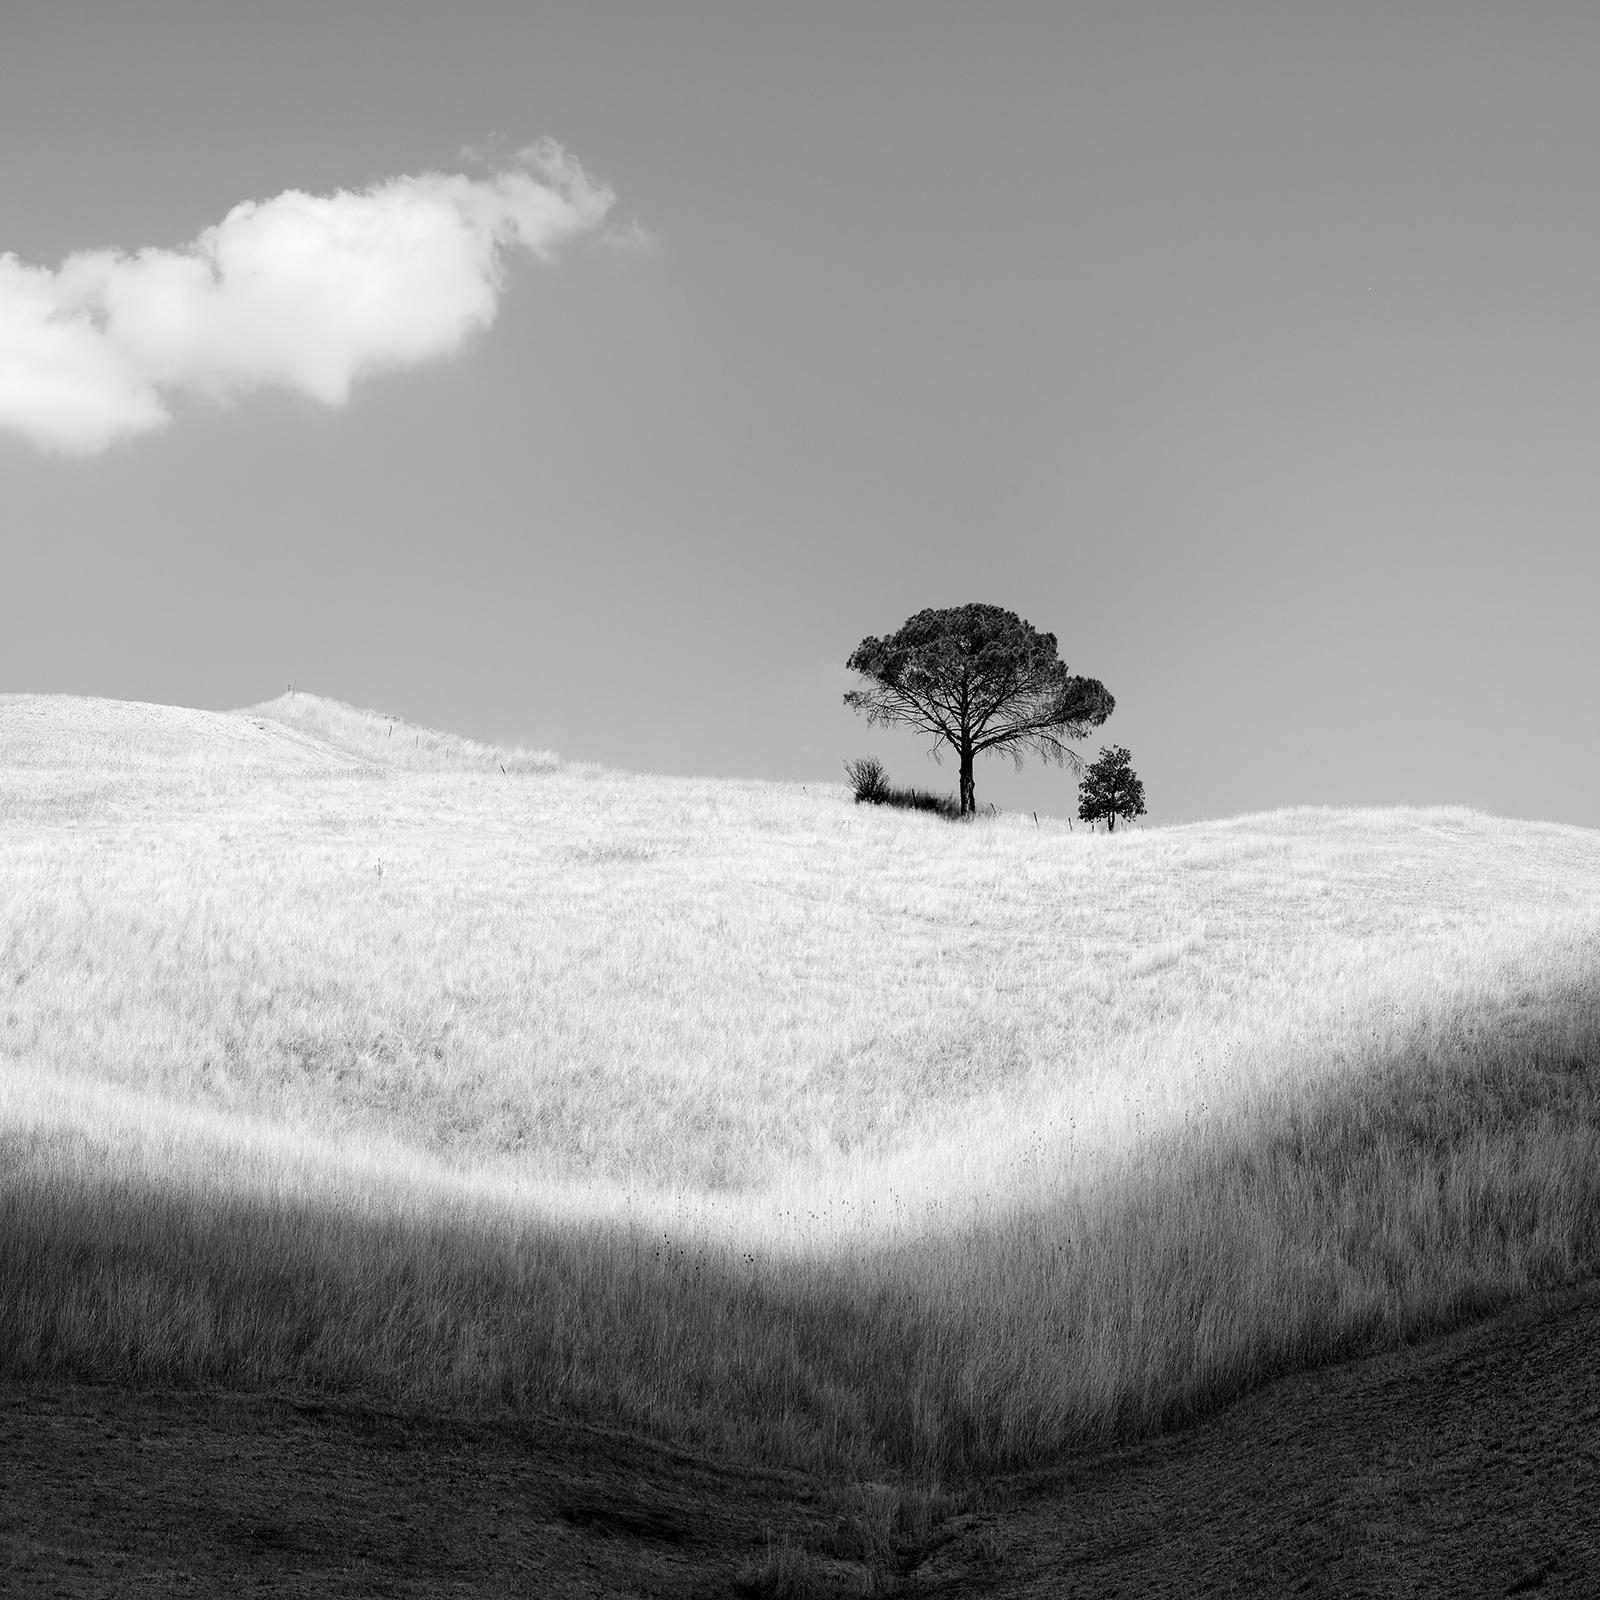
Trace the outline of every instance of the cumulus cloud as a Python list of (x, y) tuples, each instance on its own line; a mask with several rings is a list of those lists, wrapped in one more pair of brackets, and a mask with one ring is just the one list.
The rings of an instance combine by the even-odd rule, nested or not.
[(340, 407), (359, 378), (448, 356), (494, 320), (509, 255), (522, 249), (544, 259), (565, 239), (601, 227), (614, 198), (554, 142), (543, 142), (484, 178), (428, 173), (319, 197), (291, 189), (267, 201), (241, 203), (184, 249), (94, 250), (73, 254), (52, 270), (0, 254), (0, 426), (47, 450), (85, 456), (169, 424), (174, 403), (193, 397), (226, 404), (255, 389), (280, 388)]

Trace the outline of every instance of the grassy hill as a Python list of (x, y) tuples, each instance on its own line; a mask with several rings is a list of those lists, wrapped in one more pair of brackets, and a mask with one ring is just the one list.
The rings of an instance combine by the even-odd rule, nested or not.
[(396, 717), (356, 708), (328, 698), (296, 691), (249, 708), (243, 714), (258, 728), (270, 725), (311, 737), (320, 743), (383, 766), (415, 771), (500, 773), (517, 776), (558, 771), (564, 765), (553, 752), (493, 747), (454, 734), (426, 728)]
[(11, 1374), (340, 1391), (462, 1411), (559, 1409), (770, 1461), (859, 1473), (961, 1476), (1172, 1425), (1284, 1370), (1427, 1335), (1528, 1291), (1600, 1270), (1600, 835), (1454, 810), (1293, 811), (1105, 836), (1007, 815), (965, 823), (853, 805), (846, 788), (645, 778), (487, 747), (300, 694), (234, 714), (27, 695), (0, 698), (0, 1355)]

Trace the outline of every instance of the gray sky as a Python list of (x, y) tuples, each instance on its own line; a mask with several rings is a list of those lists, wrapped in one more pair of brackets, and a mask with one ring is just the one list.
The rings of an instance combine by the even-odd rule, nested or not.
[[(1590, 4), (752, 5), (177, 3), (8, 0), (0, 60), (0, 342), (0, 687), (233, 707), (298, 686), (464, 733), (643, 771), (841, 780), (841, 757), (876, 752), (896, 780), (955, 787), (913, 736), (868, 729), (840, 705), (851, 648), (925, 607), (988, 601), (1055, 633), (1070, 669), (1105, 681), (1119, 709), (1087, 746), (1129, 745), (1156, 823), (1305, 803), (1466, 803), (1506, 814), (1600, 825), (1595, 596), (1600, 590), (1600, 313), (1600, 9)], [(313, 228), (358, 208), (386, 277), (371, 329), (320, 299), (319, 256), (264, 310), (250, 274), (308, 214)], [(991, 759), (978, 768), (979, 803), (1070, 812), (1073, 778)], [(199, 321), (172, 322), (200, 260), (244, 262)], [(35, 312), (48, 294), (53, 339), (79, 292), (74, 388), (62, 389)], [(448, 221), (435, 255), (394, 244), (424, 204)]]

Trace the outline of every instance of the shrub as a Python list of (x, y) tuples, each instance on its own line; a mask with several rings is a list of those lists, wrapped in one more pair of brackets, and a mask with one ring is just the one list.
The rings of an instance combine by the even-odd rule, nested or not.
[(886, 771), (876, 758), (868, 756), (844, 764), (853, 788), (856, 803), (883, 803), (889, 790)]
[(951, 819), (960, 819), (963, 814), (959, 801), (955, 797), (938, 795), (922, 790), (894, 786), (889, 783), (886, 771), (876, 758), (865, 757), (845, 764), (846, 772), (853, 786), (856, 803), (866, 803), (933, 812)]
[(877, 803), (902, 808), (933, 812), (953, 820), (960, 820), (963, 816), (959, 801), (955, 796), (939, 795), (917, 789), (886, 786)]

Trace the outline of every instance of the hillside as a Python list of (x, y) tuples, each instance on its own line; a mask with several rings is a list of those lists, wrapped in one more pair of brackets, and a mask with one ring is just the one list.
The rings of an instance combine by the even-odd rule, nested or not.
[(892, 1489), (726, 1465), (682, 1448), (554, 1417), (478, 1421), (326, 1399), (44, 1381), (0, 1386), (0, 1587), (17, 1600), (132, 1593), (332, 1597), (536, 1594), (543, 1600), (788, 1595), (800, 1600), (903, 1594), (1054, 1600), (1070, 1595), (1186, 1600), (1197, 1594), (1373, 1600), (1520, 1595), (1592, 1600), (1600, 1548), (1600, 1284), (1532, 1297), (1439, 1339), (1273, 1382), (1201, 1424), (1135, 1445), (1077, 1454), (1050, 1470), (989, 1479), (976, 1493), (946, 1494), (935, 1507)]
[(0, 694), (0, 754), (10, 792), (25, 774), (79, 774), (108, 781), (135, 773), (159, 776), (245, 768), (290, 774), (349, 767), (349, 759), (329, 741), (308, 738), (288, 720), (237, 712), (220, 712), (92, 697)]
[(0, 1307), (0, 1344), (13, 1374), (310, 1390), (469, 1415), (549, 1410), (788, 1467), (933, 1480), (1026, 1466), (1191, 1419), (1282, 1373), (1434, 1334), (1531, 1292), (1594, 1275), (1600, 1256), (1600, 837), (1455, 810), (1291, 811), (1106, 837), (1007, 815), (964, 824), (852, 805), (845, 788), (643, 778), (411, 732), (309, 695), (228, 715), (15, 695), (0, 702), (0, 1089), (0, 1272), (25, 1290)]
[(561, 767), (560, 758), (550, 752), (492, 746), (301, 691), (292, 691), (238, 713), (258, 727), (273, 725), (313, 738), (320, 743), (379, 764), (414, 771), (454, 772), (499, 772), (510, 775), (553, 772)]

